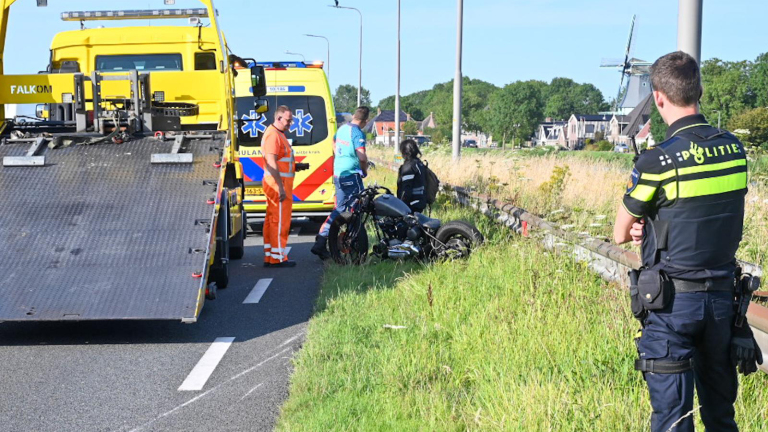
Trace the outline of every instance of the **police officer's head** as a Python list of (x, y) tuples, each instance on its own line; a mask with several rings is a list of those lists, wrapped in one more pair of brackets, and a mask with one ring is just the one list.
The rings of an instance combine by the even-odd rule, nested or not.
[(420, 150), (417, 143), (411, 139), (406, 139), (400, 143), (400, 151), (405, 161), (417, 158), (421, 156)]
[(367, 123), (370, 113), (370, 109), (366, 106), (361, 106), (356, 109), (353, 115), (353, 123), (357, 124), (360, 128), (364, 128)]
[(651, 66), (650, 75), (653, 88), (654, 100), (664, 121), (669, 124), (683, 116), (698, 112), (698, 102), (702, 94), (702, 90), (699, 66), (694, 58), (680, 50), (661, 57)]

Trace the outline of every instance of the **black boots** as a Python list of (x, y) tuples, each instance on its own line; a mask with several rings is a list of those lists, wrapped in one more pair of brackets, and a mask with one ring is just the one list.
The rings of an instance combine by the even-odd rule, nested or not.
[(330, 258), (330, 254), (327, 248), (327, 237), (322, 236), (317, 234), (315, 243), (311, 249), (311, 253), (315, 254), (322, 260)]

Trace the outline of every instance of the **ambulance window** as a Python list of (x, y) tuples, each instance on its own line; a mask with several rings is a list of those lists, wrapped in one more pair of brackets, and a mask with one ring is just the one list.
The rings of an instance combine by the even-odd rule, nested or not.
[(216, 64), (215, 53), (195, 53), (195, 70), (217, 70)]
[(141, 71), (183, 71), (181, 54), (140, 54), (138, 55), (100, 55), (96, 56), (96, 69), (100, 71), (104, 71), (108, 72), (113, 71), (117, 72), (122, 71), (136, 70)]
[(237, 98), (237, 111), (240, 118), (238, 131), (241, 143), (248, 146), (260, 145), (261, 136), (266, 127), (273, 123), (274, 117), (274, 111), (278, 106), (286, 105), (293, 111), (294, 121), (286, 137), (291, 139), (294, 146), (303, 146), (317, 144), (329, 137), (325, 99), (319, 96), (296, 96), (268, 96), (270, 110), (261, 117), (256, 117), (255, 111), (252, 115), (257, 121), (251, 121), (248, 117), (253, 109), (254, 98), (250, 97)]

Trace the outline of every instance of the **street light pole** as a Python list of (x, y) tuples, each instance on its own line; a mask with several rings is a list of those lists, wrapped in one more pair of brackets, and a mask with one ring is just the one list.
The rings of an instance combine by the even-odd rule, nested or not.
[(363, 19), (362, 14), (357, 8), (341, 6), (337, 5), (330, 5), (328, 6), (340, 9), (347, 9), (354, 10), (358, 13), (360, 17), (359, 44), (359, 65), (358, 88), (357, 105), (358, 107), (362, 105), (362, 56), (363, 26)]
[(285, 54), (289, 55), (293, 55), (300, 56), (302, 57), (302, 61), (305, 62), (305, 56), (303, 54), (299, 53), (289, 52), (291, 51), (287, 50), (286, 49)]
[(400, 7), (401, 1), (397, 0), (397, 41), (396, 82), (395, 109), (395, 134), (394, 153), (397, 154), (400, 141), (400, 68)]
[(698, 64), (700, 63), (701, 51), (702, 21), (703, 0), (679, 0), (678, 23), (678, 50), (685, 52), (694, 57)]
[(456, 66), (454, 82), (453, 109), (453, 131), (452, 154), (453, 160), (457, 161), (460, 157), (461, 131), (462, 86), (462, 72), (461, 68), (462, 62), (462, 42), (463, 20), (463, 0), (457, 0), (457, 30), (456, 59)]
[(328, 38), (320, 35), (305, 34), (305, 36), (309, 37), (320, 38), (325, 39), (325, 40), (327, 44), (327, 52), (326, 69), (328, 77), (328, 80), (330, 80), (330, 44)]

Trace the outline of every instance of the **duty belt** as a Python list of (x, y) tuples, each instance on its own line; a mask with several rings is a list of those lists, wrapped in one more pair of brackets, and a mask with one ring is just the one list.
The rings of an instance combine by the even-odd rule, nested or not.
[(734, 288), (734, 279), (728, 278), (708, 279), (703, 280), (693, 281), (678, 279), (671, 279), (675, 289), (675, 292), (705, 292), (724, 291), (731, 292)]

